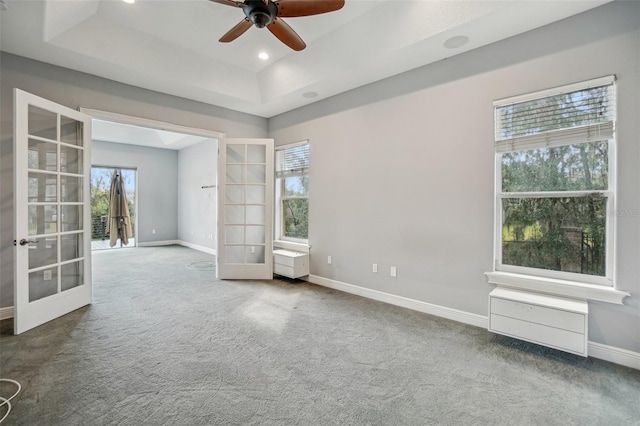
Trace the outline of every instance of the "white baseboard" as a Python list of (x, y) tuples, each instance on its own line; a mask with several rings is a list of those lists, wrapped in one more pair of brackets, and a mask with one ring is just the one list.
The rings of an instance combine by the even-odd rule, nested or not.
[(166, 240), (162, 241), (144, 242), (139, 242), (137, 245), (140, 247), (151, 247), (160, 246), (175, 245), (179, 245), (183, 246), (214, 255), (217, 255), (217, 250), (203, 246), (195, 244), (180, 240)]
[[(474, 314), (399, 296), (330, 279), (310, 274), (307, 281), (315, 284), (371, 299), (418, 311), (486, 329), (488, 328), (488, 317)], [(588, 356), (639, 370), (640, 370), (640, 353), (620, 348), (589, 341), (588, 346)]]
[(9, 307), (4, 307), (0, 308), (0, 320), (9, 319), (14, 317), (14, 307), (12, 306), (7, 306)]
[(588, 343), (588, 355), (591, 357), (596, 358), (639, 370), (640, 370), (640, 353), (631, 351), (624, 349), (603, 344), (590, 341)]
[(486, 329), (488, 326), (488, 317), (458, 310), (387, 293), (325, 278), (314, 275), (309, 275), (308, 281), (312, 283), (383, 302), (425, 313), (445, 318)]
[(193, 249), (214, 255), (214, 256), (217, 255), (217, 250), (212, 248), (207, 247), (196, 244), (190, 243), (185, 241), (179, 240), (177, 244)]
[(176, 245), (180, 245), (180, 241), (176, 240), (164, 240), (162, 241), (142, 242), (138, 242), (137, 245), (139, 247), (153, 247), (157, 246)]

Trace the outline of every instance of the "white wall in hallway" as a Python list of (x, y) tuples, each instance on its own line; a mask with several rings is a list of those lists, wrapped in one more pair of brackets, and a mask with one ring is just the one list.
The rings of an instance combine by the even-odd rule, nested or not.
[(213, 250), (216, 250), (216, 230), (217, 178), (218, 144), (217, 140), (211, 139), (178, 151), (178, 239), (184, 242)]

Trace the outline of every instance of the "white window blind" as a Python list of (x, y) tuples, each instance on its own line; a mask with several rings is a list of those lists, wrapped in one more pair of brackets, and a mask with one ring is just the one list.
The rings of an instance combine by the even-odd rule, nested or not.
[(496, 152), (503, 153), (545, 147), (557, 147), (571, 144), (607, 140), (613, 138), (615, 127), (615, 78), (610, 76), (543, 92), (531, 97), (517, 97), (494, 102), (495, 112), (495, 144)]
[(276, 149), (275, 154), (275, 168), (276, 178), (282, 178), (292, 176), (300, 176), (308, 174), (309, 164), (309, 146), (308, 141), (300, 144), (290, 145), (280, 149)]

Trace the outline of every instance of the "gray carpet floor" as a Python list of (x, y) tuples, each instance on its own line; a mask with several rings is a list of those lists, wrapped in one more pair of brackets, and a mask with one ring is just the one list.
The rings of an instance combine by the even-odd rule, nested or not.
[[(180, 246), (107, 251), (94, 255), (94, 304), (18, 336), (10, 335), (11, 321), (3, 321), (0, 339), (0, 376), (19, 380), (24, 388), (15, 400), (6, 425), (617, 425), (640, 425), (640, 371), (589, 358), (583, 358), (491, 334), (485, 330), (298, 281), (216, 281), (212, 270), (186, 268), (188, 263), (214, 261), (211, 256)], [(0, 395), (10, 394), (9, 387), (1, 386)]]

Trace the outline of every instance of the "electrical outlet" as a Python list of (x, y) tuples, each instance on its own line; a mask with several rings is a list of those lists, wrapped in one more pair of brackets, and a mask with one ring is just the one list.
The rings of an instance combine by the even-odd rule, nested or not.
[(251, 254), (255, 254), (255, 247), (253, 246), (250, 247), (250, 252)]
[(332, 264), (332, 256), (329, 255), (327, 258), (327, 262), (328, 264)]
[(374, 273), (378, 273), (378, 265), (375, 263), (373, 263), (372, 272)]
[(52, 279), (52, 271), (50, 270), (45, 270), (43, 276), (43, 280), (47, 281)]
[(393, 277), (397, 277), (397, 268), (395, 266), (391, 266), (390, 269), (390, 276)]

